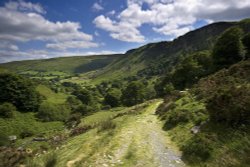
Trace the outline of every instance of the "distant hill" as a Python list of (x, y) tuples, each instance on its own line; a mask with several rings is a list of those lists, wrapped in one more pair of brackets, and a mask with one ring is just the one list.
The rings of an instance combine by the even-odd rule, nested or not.
[(198, 51), (207, 50), (211, 50), (215, 42), (219, 35), (227, 29), (233, 26), (238, 26), (242, 28), (245, 33), (250, 32), (250, 19), (246, 19), (239, 22), (220, 22), (211, 24), (190, 32), (170, 42), (165, 42), (151, 43), (136, 49), (131, 50), (127, 52), (124, 56), (113, 63), (104, 68), (104, 70), (97, 72), (95, 75), (97, 80), (102, 80), (106, 78), (118, 78), (132, 76), (134, 75), (139, 76), (153, 76), (160, 75), (170, 70), (179, 61), (180, 57), (184, 57), (194, 52)]
[(48, 59), (37, 60), (17, 61), (8, 63), (0, 64), (0, 67), (14, 71), (18, 73), (22, 73), (30, 71), (35, 72), (49, 72), (53, 71), (67, 73), (67, 74), (80, 73), (88, 72), (90, 71), (99, 69), (104, 67), (111, 63), (123, 55), (116, 55), (106, 55), (86, 56), (64, 57)]
[(181, 58), (198, 51), (207, 50), (211, 50), (216, 40), (221, 33), (232, 26), (238, 26), (242, 28), (245, 33), (250, 32), (250, 19), (246, 19), (238, 22), (220, 22), (211, 24), (190, 32), (170, 42), (161, 42), (148, 44), (136, 49), (129, 50), (125, 54), (117, 55), (82, 56), (74, 57), (67, 57), (39, 60), (22, 61), (0, 64), (1, 67), (20, 73), (35, 72), (63, 72), (65, 74), (87, 73), (87, 77), (99, 82), (103, 80), (108, 80), (121, 79), (133, 76), (146, 77), (155, 76), (159, 76), (171, 70), (172, 67), (178, 63)]

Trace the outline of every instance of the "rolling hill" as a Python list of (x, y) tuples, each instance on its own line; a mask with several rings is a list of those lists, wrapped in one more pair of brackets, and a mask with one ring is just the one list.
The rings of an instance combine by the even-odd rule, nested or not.
[(115, 60), (122, 55), (117, 55), (113, 54), (115, 55), (106, 55), (86, 56), (64, 57), (48, 59), (36, 60), (18, 61), (7, 63), (1, 64), (0, 66), (15, 72), (20, 73), (31, 71), (36, 72), (49, 72), (54, 71), (61, 72), (69, 74), (78, 73), (82, 73), (102, 68), (109, 64)]
[(86, 77), (92, 79), (95, 83), (105, 80), (109, 80), (122, 79), (133, 76), (146, 77), (163, 75), (166, 71), (170, 71), (174, 65), (176, 65), (180, 58), (184, 57), (194, 52), (206, 50), (211, 50), (216, 40), (221, 33), (232, 26), (238, 26), (242, 28), (245, 33), (250, 32), (250, 19), (246, 19), (239, 22), (220, 22), (211, 24), (190, 32), (170, 42), (166, 41), (166, 42), (151, 43), (136, 49), (129, 50), (125, 54), (115, 55), (83, 56), (71, 57), (65, 57), (41, 60), (37, 60), (21, 61), (1, 64), (0, 67), (2, 67), (21, 74), (37, 74), (37, 72), (51, 72), (45, 75), (67, 75), (72, 74), (87, 73)]

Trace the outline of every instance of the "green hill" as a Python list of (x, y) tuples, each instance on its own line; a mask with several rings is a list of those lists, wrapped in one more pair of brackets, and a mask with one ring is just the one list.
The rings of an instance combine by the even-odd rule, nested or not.
[(211, 50), (215, 42), (219, 35), (227, 29), (234, 26), (238, 26), (242, 28), (245, 33), (250, 32), (250, 23), (248, 18), (239, 22), (224, 22), (214, 23), (201, 28), (190, 32), (178, 38), (171, 42), (164, 42), (154, 43), (148, 44), (139, 48), (128, 51), (125, 55), (113, 63), (108, 65), (104, 69), (95, 73), (96, 80), (105, 80), (105, 78), (114, 79), (120, 78), (124, 78), (135, 75), (138, 76), (155, 76), (163, 74), (171, 70), (172, 67), (178, 63), (180, 58), (188, 55), (194, 52), (206, 50)]
[(49, 78), (53, 78), (53, 76), (68, 76), (74, 74), (84, 74), (84, 77), (78, 78), (89, 78), (93, 79), (95, 83), (106, 80), (122, 79), (133, 76), (146, 77), (161, 75), (171, 70), (173, 66), (177, 64), (181, 58), (198, 51), (211, 50), (218, 36), (227, 29), (233, 26), (238, 26), (242, 28), (245, 33), (250, 32), (250, 23), (248, 18), (239, 22), (224, 22), (214, 23), (188, 33), (170, 42), (161, 42), (148, 44), (136, 49), (129, 50), (125, 54), (117, 55), (82, 56), (72, 57), (65, 57), (41, 60), (37, 60), (21, 61), (2, 64), (0, 66), (18, 73), (33, 76), (41, 75)]
[(18, 73), (24, 73), (29, 74), (41, 72), (45, 73), (46, 72), (50, 73), (53, 72), (58, 74), (63, 73), (67, 74), (80, 73), (86, 72), (102, 68), (109, 64), (115, 60), (121, 55), (99, 55), (95, 56), (84, 56), (66, 57), (54, 58), (50, 59), (36, 60), (18, 61), (7, 63), (1, 64), (0, 67), (2, 67)]

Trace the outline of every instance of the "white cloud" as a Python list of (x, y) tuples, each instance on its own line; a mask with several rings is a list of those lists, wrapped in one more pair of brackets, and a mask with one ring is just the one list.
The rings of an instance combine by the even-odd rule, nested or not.
[[(204, 20), (210, 23), (216, 21), (227, 21), (238, 20), (250, 16), (250, 0), (242, 0), (238, 1), (232, 0), (219, 0), (215, 1), (207, 0), (127, 0), (127, 7), (122, 12), (117, 14), (117, 17), (113, 20), (109, 17), (101, 15), (95, 18), (94, 22), (97, 27), (110, 32), (110, 36), (114, 38), (122, 41), (133, 42), (143, 42), (145, 38), (144, 37), (138, 29), (144, 24), (152, 25), (152, 28), (155, 32), (174, 37), (177, 37), (193, 29), (193, 24), (200, 20)], [(143, 6), (145, 3), (148, 7), (144, 10)]]
[(100, 16), (99, 16), (93, 21), (96, 25), (98, 27), (106, 30), (111, 32), (110, 35), (112, 37), (115, 39), (122, 40), (120, 41), (135, 42), (142, 42), (145, 40), (143, 36), (141, 35), (139, 31), (135, 26), (131, 26), (131, 24), (127, 22), (121, 22), (119, 23), (115, 22), (108, 18), (102, 15)]
[[(58, 45), (58, 46), (62, 43), (74, 43), (69, 47), (71, 48), (74, 46), (83, 48), (96, 47), (97, 44), (94, 44), (92, 35), (84, 33), (85, 32), (80, 31), (81, 27), (80, 23), (68, 21), (64, 22), (53, 22), (46, 19), (39, 13), (44, 13), (44, 9), (40, 5), (36, 4), (29, 3), (22, 1), (15, 2), (9, 1), (11, 2), (6, 3), (4, 7), (0, 7), (0, 41), (7, 41), (12, 42), (17, 41), (21, 42), (34, 41), (34, 40), (50, 42), (50, 44)], [(75, 43), (82, 43), (77, 45)]]
[(106, 14), (112, 16), (115, 15), (116, 11), (114, 10), (111, 11)]
[(0, 46), (1, 49), (4, 50), (12, 50), (16, 51), (20, 49), (19, 48), (18, 46), (5, 41), (1, 41)]
[(30, 2), (26, 2), (22, 0), (17, 0), (19, 1), (14, 2), (16, 1), (11, 1), (5, 4), (5, 7), (10, 10), (20, 11), (29, 12), (34, 12), (42, 14), (45, 14), (46, 12), (40, 4), (34, 4)]
[(93, 10), (96, 11), (100, 11), (104, 9), (99, 3), (94, 3), (92, 7)]

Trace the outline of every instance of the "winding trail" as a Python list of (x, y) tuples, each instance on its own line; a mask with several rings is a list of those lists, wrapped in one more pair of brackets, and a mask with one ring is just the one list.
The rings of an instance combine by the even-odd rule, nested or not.
[[(142, 114), (124, 117), (120, 126), (121, 127), (114, 135), (108, 144), (100, 151), (98, 151), (86, 161), (82, 161), (80, 166), (97, 167), (108, 167), (113, 166), (120, 167), (124, 166), (125, 167), (184, 167), (185, 165), (180, 158), (181, 154), (173, 145), (168, 136), (166, 132), (162, 130), (162, 124), (154, 113), (156, 109), (161, 102), (157, 101), (148, 106)], [(74, 165), (75, 162), (80, 161), (82, 155), (80, 155), (73, 160), (67, 162), (67, 167), (75, 166)]]

